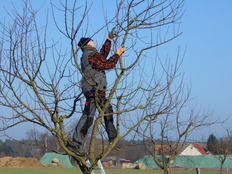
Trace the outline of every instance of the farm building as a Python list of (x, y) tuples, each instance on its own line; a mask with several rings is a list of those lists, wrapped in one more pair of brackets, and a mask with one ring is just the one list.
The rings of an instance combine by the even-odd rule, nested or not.
[(102, 163), (104, 167), (105, 165), (105, 167), (114, 166), (121, 167), (123, 163), (130, 163), (130, 160), (127, 160), (123, 158), (118, 158), (114, 156), (110, 157), (103, 159)]
[(206, 155), (209, 153), (203, 149), (205, 148), (202, 148), (199, 144), (195, 143), (186, 143), (183, 147), (180, 152), (180, 155), (185, 155), (183, 156), (190, 155), (196, 156), (199, 155)]
[[(196, 143), (184, 143), (178, 150), (179, 155), (195, 155), (193, 156), (198, 155), (206, 155), (210, 153), (206, 151), (200, 144)], [(168, 155), (172, 149), (171, 145), (157, 145), (155, 146), (156, 154), (161, 155), (165, 154)]]

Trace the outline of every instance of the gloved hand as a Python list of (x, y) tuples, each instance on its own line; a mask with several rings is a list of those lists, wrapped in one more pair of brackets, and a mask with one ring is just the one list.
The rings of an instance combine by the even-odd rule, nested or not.
[(113, 38), (117, 36), (117, 34), (114, 28), (113, 28), (109, 34), (108, 37), (109, 38), (112, 40)]
[(121, 54), (125, 52), (123, 51), (125, 51), (123, 47), (121, 45), (121, 48), (120, 46), (116, 52), (116, 54), (118, 54), (119, 56), (123, 55)]

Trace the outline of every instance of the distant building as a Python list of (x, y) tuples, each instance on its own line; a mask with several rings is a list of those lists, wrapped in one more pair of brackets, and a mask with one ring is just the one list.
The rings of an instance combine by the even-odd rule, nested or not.
[(208, 153), (207, 152), (200, 144), (194, 143), (187, 143), (185, 144), (184, 144), (181, 150), (179, 155), (183, 155), (184, 156), (189, 155), (193, 156), (202, 155), (206, 155), (210, 154)]
[[(178, 151), (179, 155), (205, 155), (210, 154), (200, 145), (202, 144), (194, 143), (185, 143), (180, 145), (179, 146)], [(159, 155), (169, 155), (172, 151), (173, 150), (171, 146), (169, 145), (156, 145), (155, 148), (156, 154)]]
[(123, 163), (130, 163), (130, 160), (127, 160), (123, 158), (119, 158), (114, 156), (110, 157), (109, 157), (102, 160), (102, 163), (104, 167), (110, 167), (114, 166), (121, 167)]

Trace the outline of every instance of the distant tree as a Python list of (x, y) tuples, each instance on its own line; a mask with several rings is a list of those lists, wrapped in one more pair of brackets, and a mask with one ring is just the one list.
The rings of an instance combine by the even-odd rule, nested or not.
[(215, 154), (218, 154), (218, 152), (216, 148), (217, 140), (216, 136), (214, 134), (210, 134), (207, 140), (207, 149), (211, 152)]
[[(171, 166), (174, 159), (180, 154), (188, 140), (190, 134), (194, 132), (198, 128), (210, 125), (215, 123), (210, 121), (210, 115), (204, 113), (200, 114), (196, 112), (195, 108), (191, 109), (189, 116), (183, 111), (184, 106), (188, 105), (189, 97), (189, 92), (186, 98), (183, 98), (179, 95), (184, 91), (182, 87), (178, 87), (179, 91), (177, 96), (173, 95), (169, 99), (176, 102), (175, 108), (170, 112), (162, 113), (162, 118), (161, 116), (156, 120), (151, 119), (147, 119), (148, 123), (145, 127), (140, 127), (141, 130), (138, 130), (138, 134), (142, 136), (145, 139), (150, 139), (150, 142), (146, 142), (144, 143), (148, 151), (153, 158), (156, 164), (163, 170), (164, 174), (171, 174)], [(161, 137), (162, 138), (158, 141), (157, 137)], [(158, 151), (157, 147), (161, 147)]]
[(220, 161), (220, 174), (224, 173), (223, 172), (224, 164), (229, 155), (231, 155), (232, 153), (232, 135), (230, 131), (228, 129), (227, 131), (227, 136), (219, 139), (215, 139), (217, 138), (211, 134), (212, 136), (209, 137), (209, 139), (213, 140), (210, 145), (211, 145), (210, 147), (214, 153), (216, 158)]
[(3, 143), (2, 143), (0, 147), (0, 152), (2, 152), (7, 156), (14, 156), (15, 154), (14, 150), (12, 149), (9, 142), (11, 141), (7, 141)]
[(146, 147), (144, 145), (142, 140), (121, 140), (117, 143), (117, 147), (113, 150), (111, 152), (109, 155), (111, 156), (115, 156), (119, 158), (124, 158), (131, 161), (131, 162), (135, 162), (140, 159), (144, 157), (145, 155), (149, 155), (148, 154)]
[[(37, 130), (33, 129), (31, 129), (26, 132), (27, 136), (27, 139), (23, 141), (28, 143), (25, 143), (29, 145), (32, 146), (27, 148), (31, 148), (30, 153), (31, 155), (32, 153), (34, 157), (38, 156), (42, 156), (44, 153), (53, 151), (58, 152), (64, 153), (62, 152), (64, 152), (58, 142), (56, 138), (47, 131), (42, 133)], [(28, 151), (27, 152), (28, 154)]]
[(28, 130), (27, 130), (26, 134), (26, 138), (27, 140), (31, 140), (32, 142), (37, 143), (39, 141), (39, 137), (40, 133), (38, 130), (34, 129), (30, 129)]
[(231, 146), (226, 139), (220, 138), (221, 139), (217, 140), (215, 144), (213, 144), (213, 146), (214, 154), (218, 154), (214, 156), (220, 161), (220, 174), (224, 173), (223, 172), (223, 167), (225, 166), (223, 166), (226, 160), (228, 155), (229, 155), (229, 147)]

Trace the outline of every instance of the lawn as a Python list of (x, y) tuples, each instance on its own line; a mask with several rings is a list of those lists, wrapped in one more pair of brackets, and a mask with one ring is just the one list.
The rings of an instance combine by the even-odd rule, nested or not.
[[(0, 174), (82, 174), (80, 170), (75, 168), (70, 169), (68, 168), (0, 168)], [(150, 170), (152, 169), (145, 170), (127, 169), (107, 169), (105, 170), (106, 174), (162, 174), (164, 173), (160, 170)], [(196, 174), (195, 170), (190, 170), (192, 171), (186, 170), (174, 170), (173, 169), (172, 174)], [(217, 174), (220, 172), (218, 171), (207, 171), (201, 170), (201, 174)], [(95, 170), (95, 174), (100, 174), (100, 172), (99, 170)]]

